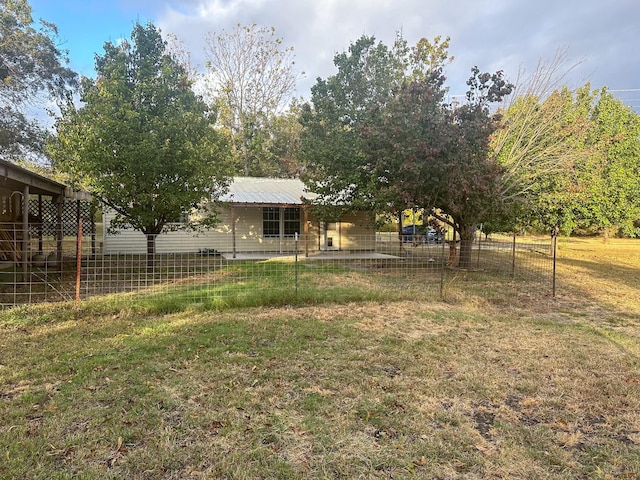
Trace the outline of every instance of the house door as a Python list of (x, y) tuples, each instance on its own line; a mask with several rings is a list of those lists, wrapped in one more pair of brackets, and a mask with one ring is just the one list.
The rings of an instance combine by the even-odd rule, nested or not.
[(327, 251), (338, 250), (340, 249), (339, 222), (322, 222), (320, 230), (321, 234), (321, 250)]

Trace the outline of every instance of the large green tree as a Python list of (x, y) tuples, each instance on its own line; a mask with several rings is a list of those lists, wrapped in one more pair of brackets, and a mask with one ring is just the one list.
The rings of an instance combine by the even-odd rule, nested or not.
[(337, 54), (334, 61), (339, 73), (325, 80), (320, 78), (312, 90), (312, 105), (307, 105), (302, 116), (303, 129), (302, 150), (307, 163), (306, 180), (327, 204), (348, 204), (355, 208), (400, 212), (407, 208), (425, 208), (450, 223), (461, 236), (462, 244), (459, 264), (464, 267), (470, 264), (470, 249), (476, 225), (495, 203), (499, 192), (496, 181), (502, 170), (489, 151), (489, 139), (496, 125), (489, 106), (512, 91), (500, 72), (490, 75), (473, 68), (466, 103), (446, 105), (443, 69), (449, 59), (447, 55), (448, 40), (437, 37), (432, 43), (423, 38), (412, 48), (400, 37), (391, 48), (364, 35), (350, 47), (348, 53)]
[(581, 97), (587, 99), (587, 107), (580, 125), (585, 125), (580, 157), (551, 184), (552, 188), (543, 196), (550, 216), (565, 233), (576, 231), (600, 233), (606, 236), (610, 233), (636, 237), (640, 232), (635, 224), (640, 217), (640, 123), (640, 117), (605, 89), (592, 92), (588, 84), (578, 91)]
[[(184, 213), (199, 207), (201, 203), (217, 198), (225, 189), (227, 182), (226, 167), (227, 149), (214, 128), (216, 117), (193, 92), (185, 69), (166, 52), (166, 45), (157, 29), (151, 24), (144, 26), (136, 24), (130, 40), (117, 45), (108, 42), (104, 46), (104, 54), (96, 57), (97, 79), (82, 79), (81, 96), (82, 106), (67, 105), (55, 126), (57, 134), (50, 145), (49, 151), (57, 166), (81, 182), (117, 214), (110, 228), (131, 227), (145, 233), (150, 257), (155, 251), (155, 240), (158, 235), (171, 228), (194, 225), (176, 223)], [(200, 220), (211, 220), (211, 215)]]
[(29, 117), (26, 106), (42, 103), (47, 99), (61, 100), (68, 97), (76, 85), (76, 74), (67, 67), (66, 52), (60, 49), (57, 43), (57, 30), (55, 25), (44, 21), (37, 26), (32, 18), (30, 6), (26, 0), (0, 0), (0, 159), (22, 158), (31, 153), (40, 153), (44, 143), (45, 132), (36, 119)]
[[(303, 128), (301, 143), (301, 154), (305, 167), (305, 180), (313, 191), (320, 194), (320, 201), (327, 205), (348, 205), (355, 209), (367, 209), (383, 212), (392, 211), (397, 214), (406, 208), (415, 206), (405, 184), (409, 175), (404, 172), (405, 167), (410, 167), (396, 147), (402, 148), (402, 140), (383, 133), (388, 126), (389, 114), (399, 103), (391, 103), (395, 96), (406, 91), (412, 78), (418, 78), (426, 84), (433, 105), (438, 105), (443, 97), (441, 65), (446, 59), (437, 58), (430, 62), (429, 53), (436, 52), (441, 44), (439, 38), (432, 44), (423, 39), (416, 47), (409, 48), (406, 41), (399, 36), (390, 48), (373, 37), (363, 36), (349, 47), (348, 51), (336, 55), (333, 61), (339, 71), (326, 79), (319, 78), (312, 88), (311, 102), (303, 106), (301, 117)], [(396, 135), (403, 135), (406, 124), (392, 131)]]
[(611, 229), (626, 236), (640, 236), (640, 227), (637, 223), (640, 219), (640, 116), (604, 88), (598, 94), (598, 100), (594, 107), (591, 122), (592, 127), (591, 138), (595, 146), (590, 160), (594, 162), (583, 179), (584, 193), (590, 200), (591, 208), (586, 216), (587, 224), (605, 234)]
[(640, 125), (638, 115), (615, 98), (605, 89), (592, 91), (587, 84), (573, 91), (565, 87), (542, 94), (527, 93), (516, 97), (507, 108), (501, 111), (501, 128), (493, 135), (491, 147), (505, 170), (501, 180), (502, 204), (488, 220), (494, 229), (508, 229), (531, 226), (549, 228), (558, 227), (565, 235), (575, 231), (608, 233), (612, 230), (627, 235), (638, 235), (634, 222), (640, 217), (638, 197), (639, 181)]

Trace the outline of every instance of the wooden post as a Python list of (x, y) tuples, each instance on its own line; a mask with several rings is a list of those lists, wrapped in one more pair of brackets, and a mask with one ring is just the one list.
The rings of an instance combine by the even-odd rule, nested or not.
[(95, 220), (96, 210), (93, 205), (91, 205), (90, 210), (91, 237), (91, 250), (92, 256), (96, 256), (96, 222)]
[(235, 209), (232, 205), (231, 208), (231, 213), (232, 235), (232, 258), (236, 259), (236, 220)]
[(29, 246), (29, 185), (25, 185), (23, 190), (22, 219), (22, 231), (23, 235), (22, 240), (22, 251), (23, 281), (28, 281), (28, 268), (29, 258), (28, 254)]
[(43, 210), (42, 196), (40, 193), (38, 196), (38, 218), (41, 223), (38, 229), (38, 253), (41, 254), (43, 253), (43, 229), (44, 225)]
[(56, 214), (56, 257), (59, 268), (60, 273), (62, 273), (63, 245), (64, 232), (63, 219), (63, 210), (64, 196), (59, 194), (56, 198), (56, 205), (57, 209)]

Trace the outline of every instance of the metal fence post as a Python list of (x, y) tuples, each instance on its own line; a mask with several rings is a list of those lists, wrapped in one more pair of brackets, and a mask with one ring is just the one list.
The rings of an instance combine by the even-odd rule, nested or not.
[(445, 265), (446, 245), (447, 241), (443, 240), (442, 245), (441, 267), (440, 290), (440, 301), (444, 300), (444, 295)]
[(555, 298), (556, 296), (556, 272), (557, 250), (557, 243), (558, 231), (557, 227), (554, 227), (551, 232), (552, 239), (553, 253), (553, 257), (552, 280), (552, 297)]
[(298, 290), (298, 250), (299, 234), (296, 232), (294, 236), (295, 240), (295, 261), (294, 265), (295, 279), (295, 292), (297, 296)]
[(514, 230), (513, 234), (512, 251), (512, 277), (515, 278), (516, 260), (516, 233)]
[(478, 246), (477, 265), (478, 270), (480, 267), (480, 258), (481, 252), (482, 234), (482, 230), (480, 230), (480, 232), (478, 235)]

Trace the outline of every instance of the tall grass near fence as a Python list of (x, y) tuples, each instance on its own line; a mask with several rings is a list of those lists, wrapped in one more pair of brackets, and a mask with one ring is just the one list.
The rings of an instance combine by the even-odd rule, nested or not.
[(392, 295), (398, 298), (444, 298), (460, 288), (484, 288), (487, 282), (509, 285), (517, 283), (519, 287), (549, 293), (552, 285), (553, 259), (553, 245), (550, 239), (499, 237), (489, 240), (479, 238), (473, 249), (473, 266), (461, 271), (452, 264), (450, 243), (428, 243), (419, 238), (399, 239), (393, 234), (379, 234), (374, 238), (352, 239), (353, 244), (368, 245), (368, 249), (334, 250), (309, 250), (307, 246), (315, 243), (302, 238), (285, 249), (246, 249), (240, 241), (235, 252), (217, 250), (216, 245), (197, 251), (180, 251), (185, 245), (176, 245), (174, 251), (156, 253), (152, 265), (145, 254), (123, 252), (109, 254), (91, 249), (80, 249), (81, 255), (78, 262), (73, 249), (66, 248), (62, 262), (37, 262), (7, 264), (0, 274), (0, 303), (4, 306), (45, 301), (77, 300), (118, 293), (130, 293), (119, 301), (135, 301), (136, 296), (160, 297), (171, 292), (173, 300), (213, 307), (227, 305), (272, 304), (317, 302), (324, 298), (358, 300)]

